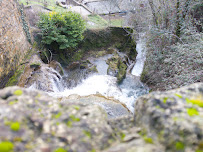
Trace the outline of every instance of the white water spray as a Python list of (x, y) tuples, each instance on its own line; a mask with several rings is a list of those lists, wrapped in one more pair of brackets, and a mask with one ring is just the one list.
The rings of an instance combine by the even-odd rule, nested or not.
[(145, 41), (144, 40), (142, 37), (144, 36), (144, 34), (140, 34), (140, 38), (137, 42), (136, 48), (137, 52), (138, 53), (136, 58), (136, 62), (131, 72), (131, 74), (136, 76), (140, 76), (143, 70), (144, 64), (146, 57)]

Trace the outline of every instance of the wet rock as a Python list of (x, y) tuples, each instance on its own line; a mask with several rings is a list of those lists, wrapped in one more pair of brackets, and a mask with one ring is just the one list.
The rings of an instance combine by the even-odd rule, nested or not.
[(109, 119), (115, 118), (118, 117), (125, 115), (132, 115), (132, 114), (127, 108), (127, 107), (120, 102), (114, 99), (109, 98), (105, 97), (100, 94), (96, 94), (96, 95), (83, 96), (75, 95), (71, 95), (68, 97), (63, 98), (62, 97), (61, 102), (70, 102), (77, 103), (77, 102), (88, 105), (97, 105), (104, 109), (107, 114)]
[(116, 52), (113, 57), (112, 57), (107, 60), (107, 64), (109, 65), (107, 72), (107, 74), (112, 76), (117, 77), (117, 79), (118, 83), (123, 82), (121, 81), (125, 78), (126, 74), (127, 66), (125, 63), (126, 63), (125, 58), (120, 57)]
[(189, 86), (178, 89), (165, 92), (154, 92), (148, 95), (143, 96), (139, 98), (136, 102), (135, 107), (135, 117), (134, 115), (136, 125), (138, 125), (149, 133), (153, 134), (155, 138), (156, 138), (165, 146), (168, 151), (183, 151), (187, 152), (196, 151), (202, 151), (203, 149), (202, 145), (203, 141), (203, 83), (198, 83)]
[(69, 70), (73, 70), (77, 68), (79, 68), (80, 64), (79, 62), (74, 62), (72, 63), (65, 69)]
[(85, 60), (85, 61), (78, 62), (74, 62), (67, 67), (66, 69), (66, 73), (68, 73), (67, 75), (63, 77), (63, 81), (67, 88), (72, 88), (76, 86), (80, 83), (90, 75), (97, 72), (96, 66), (91, 63), (90, 62), (89, 60)]
[(51, 67), (59, 73), (61, 74), (59, 75), (64, 75), (64, 72), (62, 67), (60, 63), (56, 61), (52, 60), (49, 64), (50, 68)]
[(63, 88), (63, 86), (61, 82), (62, 78), (61, 74), (63, 74), (63, 70), (60, 64), (61, 63), (59, 63), (55, 61), (51, 61), (50, 64), (47, 64), (43, 63), (38, 55), (34, 55), (26, 67), (24, 72), (22, 75), (18, 84), (18, 86), (23, 87), (29, 88), (29, 87), (44, 91), (49, 92), (58, 91)]

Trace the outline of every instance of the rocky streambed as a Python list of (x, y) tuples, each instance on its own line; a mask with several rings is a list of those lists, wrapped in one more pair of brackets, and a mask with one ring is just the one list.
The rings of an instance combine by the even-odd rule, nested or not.
[[(38, 55), (34, 55), (30, 61), (25, 67), (25, 71), (18, 81), (18, 86), (5, 88), (0, 91), (0, 152), (12, 152), (10, 151), (22, 152), (26, 151), (31, 152), (115, 152), (180, 152), (203, 152), (203, 83), (198, 83), (182, 88), (165, 92), (153, 92), (148, 95), (148, 89), (139, 79), (143, 65), (144, 45), (141, 41), (137, 43), (137, 54), (134, 47), (131, 43), (125, 43), (130, 39), (126, 38), (118, 39), (117, 28), (115, 33), (99, 31), (90, 32), (87, 36), (80, 49), (70, 60), (64, 56), (56, 56), (49, 64), (45, 64)], [(108, 42), (105, 37), (112, 38), (113, 43)], [(55, 60), (61, 61), (62, 65)], [(92, 37), (98, 37), (93, 40)], [(65, 62), (69, 62), (68, 66)]]

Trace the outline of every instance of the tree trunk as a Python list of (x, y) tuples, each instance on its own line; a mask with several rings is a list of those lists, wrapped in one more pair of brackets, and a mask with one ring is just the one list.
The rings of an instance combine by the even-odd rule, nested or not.
[(157, 27), (158, 25), (158, 19), (155, 9), (154, 5), (153, 0), (148, 0), (149, 4), (150, 5), (153, 16), (154, 22)]

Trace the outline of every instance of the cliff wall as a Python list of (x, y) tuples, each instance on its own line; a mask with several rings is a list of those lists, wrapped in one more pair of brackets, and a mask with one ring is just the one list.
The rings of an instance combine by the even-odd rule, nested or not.
[(3, 88), (11, 76), (12, 76), (19, 65), (19, 64), (23, 62), (23, 60), (28, 52), (30, 47), (30, 45), (27, 39), (25, 31), (26, 27), (22, 25), (25, 20), (24, 16), (20, 15), (22, 14), (22, 10), (19, 6), (17, 2), (14, 0), (0, 0), (0, 88)]

